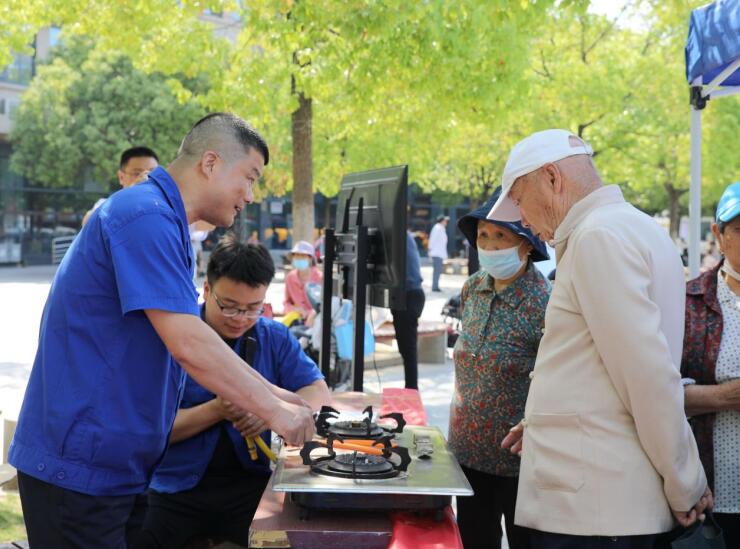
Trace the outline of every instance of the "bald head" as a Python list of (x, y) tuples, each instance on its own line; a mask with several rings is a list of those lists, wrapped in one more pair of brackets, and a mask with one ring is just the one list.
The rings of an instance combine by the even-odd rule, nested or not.
[(198, 162), (206, 151), (212, 151), (216, 153), (227, 162), (232, 162), (242, 157), (252, 149), (257, 150), (264, 159), (264, 166), (269, 163), (269, 150), (265, 141), (253, 127), (241, 118), (233, 114), (220, 112), (207, 115), (196, 123), (183, 140), (178, 151), (176, 160)]

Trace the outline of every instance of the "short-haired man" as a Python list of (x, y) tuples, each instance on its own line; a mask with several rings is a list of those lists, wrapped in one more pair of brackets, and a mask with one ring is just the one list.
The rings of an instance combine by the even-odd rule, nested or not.
[[(504, 439), (504, 445), (520, 452), (523, 429), (523, 447), (515, 523), (532, 529), (533, 548), (590, 548), (594, 547), (645, 548), (654, 546), (658, 534), (671, 530), (676, 519), (685, 526), (695, 521), (711, 503), (711, 494), (683, 408), (683, 390), (679, 373), (684, 325), (684, 278), (681, 260), (666, 231), (625, 201), (618, 186), (604, 186), (592, 160), (592, 149), (581, 138), (563, 130), (548, 130), (534, 134), (514, 146), (504, 170), (501, 195), (488, 217), (504, 221), (520, 220), (544, 241), (554, 240), (557, 258), (557, 279), (546, 311), (545, 324), (526, 404), (524, 421)], [(602, 542), (604, 538), (619, 538), (610, 543)]]
[[(224, 401), (188, 377), (183, 397), (170, 437), (170, 445), (150, 484), (149, 506), (144, 527), (145, 534), (153, 536), (160, 547), (180, 547), (193, 537), (201, 536), (247, 546), (250, 523), (270, 475), (269, 459), (259, 450), (257, 461), (251, 459), (244, 437), (260, 436), (269, 447), (270, 434), (265, 421)], [(297, 341), (283, 324), (261, 316), (267, 290), (276, 272), (269, 251), (259, 245), (240, 243), (233, 234), (227, 234), (212, 252), (208, 263), (201, 317), (238, 354), (267, 380), (302, 397), (316, 410), (331, 400), (330, 392), (317, 366), (305, 354)]]
[(185, 371), (207, 389), (266, 420), (268, 426), (294, 445), (310, 439), (315, 431), (310, 409), (300, 397), (270, 384), (235, 354), (201, 319), (192, 275), (194, 260), (188, 234), (188, 224), (202, 219), (217, 226), (230, 226), (240, 210), (253, 199), (252, 186), (261, 176), (270, 154), (262, 137), (242, 119), (229, 113), (215, 113), (200, 119), (186, 135), (176, 157), (166, 170), (160, 167), (151, 172), (147, 181), (111, 196), (93, 215), (70, 247), (56, 273), (42, 316), (38, 348), (8, 460), (16, 469), (29, 542), (34, 548), (89, 547), (126, 547), (126, 527), (137, 495), (144, 491), (164, 453), (180, 399)]
[[(120, 184), (122, 188), (127, 188), (146, 180), (149, 173), (158, 167), (159, 159), (155, 152), (151, 148), (140, 146), (127, 149), (121, 154), (117, 176)], [(88, 221), (93, 212), (105, 202), (106, 198), (100, 198), (93, 206), (83, 217), (82, 223), (83, 227)]]

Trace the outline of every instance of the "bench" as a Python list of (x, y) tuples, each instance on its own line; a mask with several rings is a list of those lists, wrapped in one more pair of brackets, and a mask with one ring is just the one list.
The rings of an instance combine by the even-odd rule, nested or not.
[[(448, 330), (446, 324), (441, 322), (420, 321), (417, 334), (418, 362), (423, 363), (444, 364), (446, 360), (447, 336)], [(392, 322), (386, 322), (375, 330), (374, 334), (376, 342), (389, 343), (393, 341), (396, 336), (394, 327)]]
[(465, 258), (451, 258), (443, 260), (443, 272), (446, 274), (461, 274), (468, 275), (468, 260)]

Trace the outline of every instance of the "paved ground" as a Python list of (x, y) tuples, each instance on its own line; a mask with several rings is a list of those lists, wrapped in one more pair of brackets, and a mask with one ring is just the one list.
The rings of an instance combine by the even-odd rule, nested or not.
[[(40, 317), (56, 269), (50, 266), (32, 267), (0, 267), (0, 302), (4, 305), (0, 316), (0, 411), (5, 418), (17, 417), (36, 350)], [(431, 424), (437, 425), (446, 433), (450, 399), (453, 385), (453, 367), (450, 357), (444, 365), (421, 364), (419, 385)], [(443, 275), (441, 281), (442, 293), (430, 292), (431, 267), (422, 267), (427, 300), (421, 320), (440, 321), (442, 307), (448, 298), (459, 291), (465, 279), (463, 275)], [(400, 365), (375, 368), (371, 362), (366, 364), (365, 391), (378, 392), (384, 387), (403, 387), (403, 369)], [(282, 298), (284, 290), (283, 273), (279, 272), (268, 293), (268, 299), (278, 310), (282, 308)], [(378, 320), (382, 315), (391, 313), (377, 308), (374, 312), (374, 320)]]

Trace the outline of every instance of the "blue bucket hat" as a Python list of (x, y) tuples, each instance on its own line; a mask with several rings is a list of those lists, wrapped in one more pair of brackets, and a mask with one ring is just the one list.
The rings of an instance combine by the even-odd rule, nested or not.
[(737, 182), (730, 185), (726, 188), (719, 201), (716, 212), (716, 221), (725, 223), (730, 221), (739, 215), (740, 215), (740, 182)]
[(531, 257), (533, 262), (549, 260), (546, 245), (527, 228), (525, 228), (519, 221), (511, 222), (488, 219), (487, 216), (491, 209), (498, 199), (501, 193), (501, 187), (497, 187), (492, 196), (485, 204), (463, 216), (458, 221), (458, 227), (472, 247), (477, 247), (477, 228), (479, 220), (503, 227), (525, 238), (532, 246), (532, 250)]

